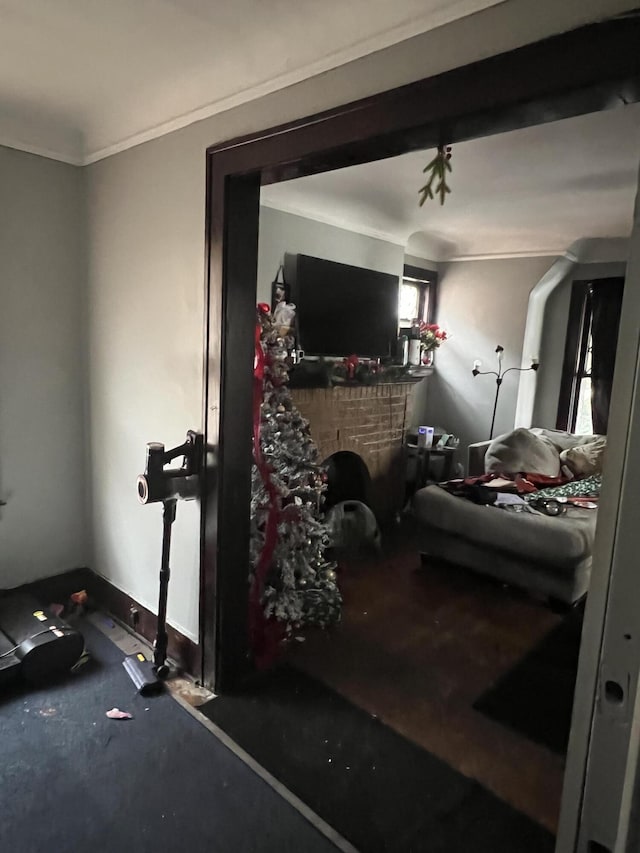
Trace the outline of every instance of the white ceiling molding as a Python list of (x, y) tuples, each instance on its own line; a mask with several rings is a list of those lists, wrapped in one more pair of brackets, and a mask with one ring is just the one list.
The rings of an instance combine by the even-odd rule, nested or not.
[(83, 141), (82, 134), (54, 116), (44, 111), (29, 110), (24, 114), (15, 106), (2, 108), (2, 99), (0, 93), (0, 145), (73, 165), (83, 165)]
[(312, 215), (306, 210), (293, 204), (284, 203), (274, 203), (270, 200), (261, 200), (261, 206), (330, 226), (353, 233), (390, 243), (405, 248), (406, 241), (398, 240), (396, 236), (378, 229), (368, 227), (349, 220), (329, 215), (325, 212)]
[(575, 255), (578, 263), (582, 265), (600, 263), (626, 262), (629, 252), (629, 237), (622, 238), (585, 238), (577, 240), (569, 249)]
[(403, 24), (359, 41), (346, 48), (329, 53), (317, 60), (201, 106), (134, 134), (118, 142), (93, 151), (86, 152), (83, 158), (83, 164), (87, 165), (180, 129), (187, 126), (301, 82), (423, 33), (437, 28), (495, 5), (501, 5), (509, 0), (440, 0), (439, 5)]
[(0, 129), (0, 146), (50, 159), (70, 165), (77, 166), (81, 166), (85, 165), (85, 160), (81, 155), (49, 148), (28, 142), (12, 139), (9, 135), (4, 135)]
[[(341, 66), (492, 7), (507, 5), (510, 0), (396, 0), (392, 5), (386, 0), (324, 0), (278, 0), (277, 4), (256, 0), (154, 0), (112, 0), (108, 3), (40, 0), (2, 0), (2, 26), (0, 30), (0, 144), (36, 152), (67, 162), (89, 164)], [(15, 122), (21, 123), (24, 131), (15, 132)]]
[(514, 251), (467, 255), (459, 255), (453, 256), (445, 261), (446, 263), (453, 262), (482, 261), (544, 257), (557, 257), (563, 255), (565, 251), (565, 247), (557, 247), (552, 249), (543, 249)]
[[(276, 204), (261, 200), (261, 207), (271, 209), (350, 232), (380, 240), (405, 248), (408, 254), (411, 254), (406, 241), (399, 241), (394, 235), (371, 228), (360, 226), (350, 220), (344, 220), (324, 214), (311, 216), (307, 210), (286, 204)], [(465, 255), (455, 255), (447, 256), (439, 252), (440, 257), (430, 256), (430, 260), (440, 263), (541, 257), (557, 257), (565, 254), (565, 247), (556, 247), (549, 249), (525, 249), (518, 251)]]
[[(235, 0), (231, 4), (216, 0), (110, 0), (106, 3), (71, 0), (0, 0), (0, 144), (74, 164), (89, 164), (370, 55), (371, 64), (354, 66), (354, 80), (364, 73), (367, 81), (344, 89), (344, 102), (378, 90), (385, 80), (391, 87), (523, 44), (632, 8), (630, 0), (578, 0), (563, 5), (546, 0), (385, 0), (276, 0)], [(380, 76), (379, 69), (386, 63), (395, 72)], [(336, 105), (336, 94), (329, 91), (325, 103)], [(473, 48), (466, 41), (473, 32)], [(473, 16), (471, 23), (455, 24)]]

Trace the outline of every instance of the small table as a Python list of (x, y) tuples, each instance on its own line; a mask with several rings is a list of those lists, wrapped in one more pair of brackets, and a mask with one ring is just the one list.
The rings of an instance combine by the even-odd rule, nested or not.
[(455, 451), (457, 448), (447, 446), (443, 447), (434, 446), (430, 447), (421, 447), (415, 444), (409, 443), (405, 445), (407, 449), (409, 457), (416, 456), (416, 475), (409, 485), (409, 496), (411, 496), (418, 490), (428, 484), (429, 478), (430, 463), (432, 458), (444, 458), (444, 463), (441, 481), (452, 479), (453, 465)]

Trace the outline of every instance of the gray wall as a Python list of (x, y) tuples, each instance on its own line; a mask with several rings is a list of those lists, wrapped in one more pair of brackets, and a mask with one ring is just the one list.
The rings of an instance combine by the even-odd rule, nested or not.
[[(451, 337), (436, 353), (436, 374), (429, 380), (428, 421), (459, 436), (461, 440), (460, 461), (465, 462), (467, 444), (488, 438), (495, 393), (494, 377), (473, 376), (471, 372), (475, 358), (482, 360), (482, 370), (495, 370), (495, 346), (500, 343), (505, 349), (504, 367), (520, 366), (529, 293), (553, 262), (551, 257), (456, 262), (440, 265), (439, 306), (438, 321)], [(502, 385), (494, 435), (513, 429), (518, 386), (518, 374), (509, 374)]]
[[(177, 444), (187, 428), (201, 426), (201, 386), (204, 259), (205, 157), (207, 146), (317, 112), (532, 42), (598, 16), (611, 4), (598, 0), (572, 0), (566, 4), (512, 0), (283, 90), (101, 161), (88, 168), (90, 383), (92, 529), (95, 542), (92, 567), (140, 601), (155, 609), (161, 528), (159, 507), (139, 507), (135, 497), (135, 478), (143, 466), (145, 443), (154, 439)], [(198, 625), (198, 508), (189, 503), (181, 508), (176, 525), (169, 621), (195, 638)]]
[(570, 276), (560, 283), (550, 295), (545, 306), (543, 322), (543, 330), (540, 356), (541, 362), (537, 380), (533, 419), (534, 425), (555, 427), (562, 374), (571, 292), (573, 281), (622, 276), (625, 276), (626, 262), (619, 262), (582, 264), (577, 265)]
[(404, 250), (402, 246), (297, 215), (262, 206), (260, 207), (257, 290), (258, 301), (271, 302), (271, 285), (279, 266), (284, 260), (284, 254), (305, 254), (332, 261), (392, 274), (401, 277), (404, 263)]
[[(329, 260), (388, 273), (401, 277), (405, 263), (436, 271), (438, 266), (435, 262), (414, 256), (405, 255), (403, 246), (323, 223), (304, 217), (262, 206), (260, 210), (258, 261), (258, 301), (271, 302), (271, 284), (285, 254), (307, 254)], [(430, 378), (426, 378), (413, 388), (412, 414), (408, 426), (414, 426), (425, 423), (427, 414), (427, 395)]]
[(0, 511), (0, 588), (8, 588), (85, 564), (88, 560), (83, 417), (83, 390), (85, 386), (84, 305), (85, 284), (82, 171), (75, 167), (0, 146), (0, 480), (0, 498), (8, 502)]

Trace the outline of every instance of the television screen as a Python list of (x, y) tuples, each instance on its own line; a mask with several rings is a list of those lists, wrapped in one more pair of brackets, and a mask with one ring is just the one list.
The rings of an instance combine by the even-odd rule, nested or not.
[(387, 357), (394, 353), (396, 344), (399, 277), (393, 275), (297, 254), (290, 299), (296, 304), (300, 348), (308, 355), (344, 357), (353, 354), (363, 357)]

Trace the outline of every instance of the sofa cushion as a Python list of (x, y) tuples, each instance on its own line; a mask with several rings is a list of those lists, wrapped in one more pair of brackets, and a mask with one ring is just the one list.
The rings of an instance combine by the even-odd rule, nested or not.
[(519, 428), (509, 433), (499, 436), (490, 443), (485, 458), (485, 473), (513, 473), (524, 472), (552, 477), (557, 477), (560, 473), (560, 459), (558, 451), (549, 439), (543, 435), (537, 435), (525, 428)]
[[(452, 495), (438, 486), (429, 486), (418, 491), (414, 497), (414, 514), (421, 522), (486, 548), (520, 557), (528, 563), (540, 563), (561, 571), (570, 572), (591, 553), (595, 531), (597, 513), (593, 510), (582, 509), (571, 507), (566, 514), (556, 517), (530, 513), (513, 513), (491, 506), (482, 506)], [(486, 572), (491, 575), (491, 565), (487, 564)]]

